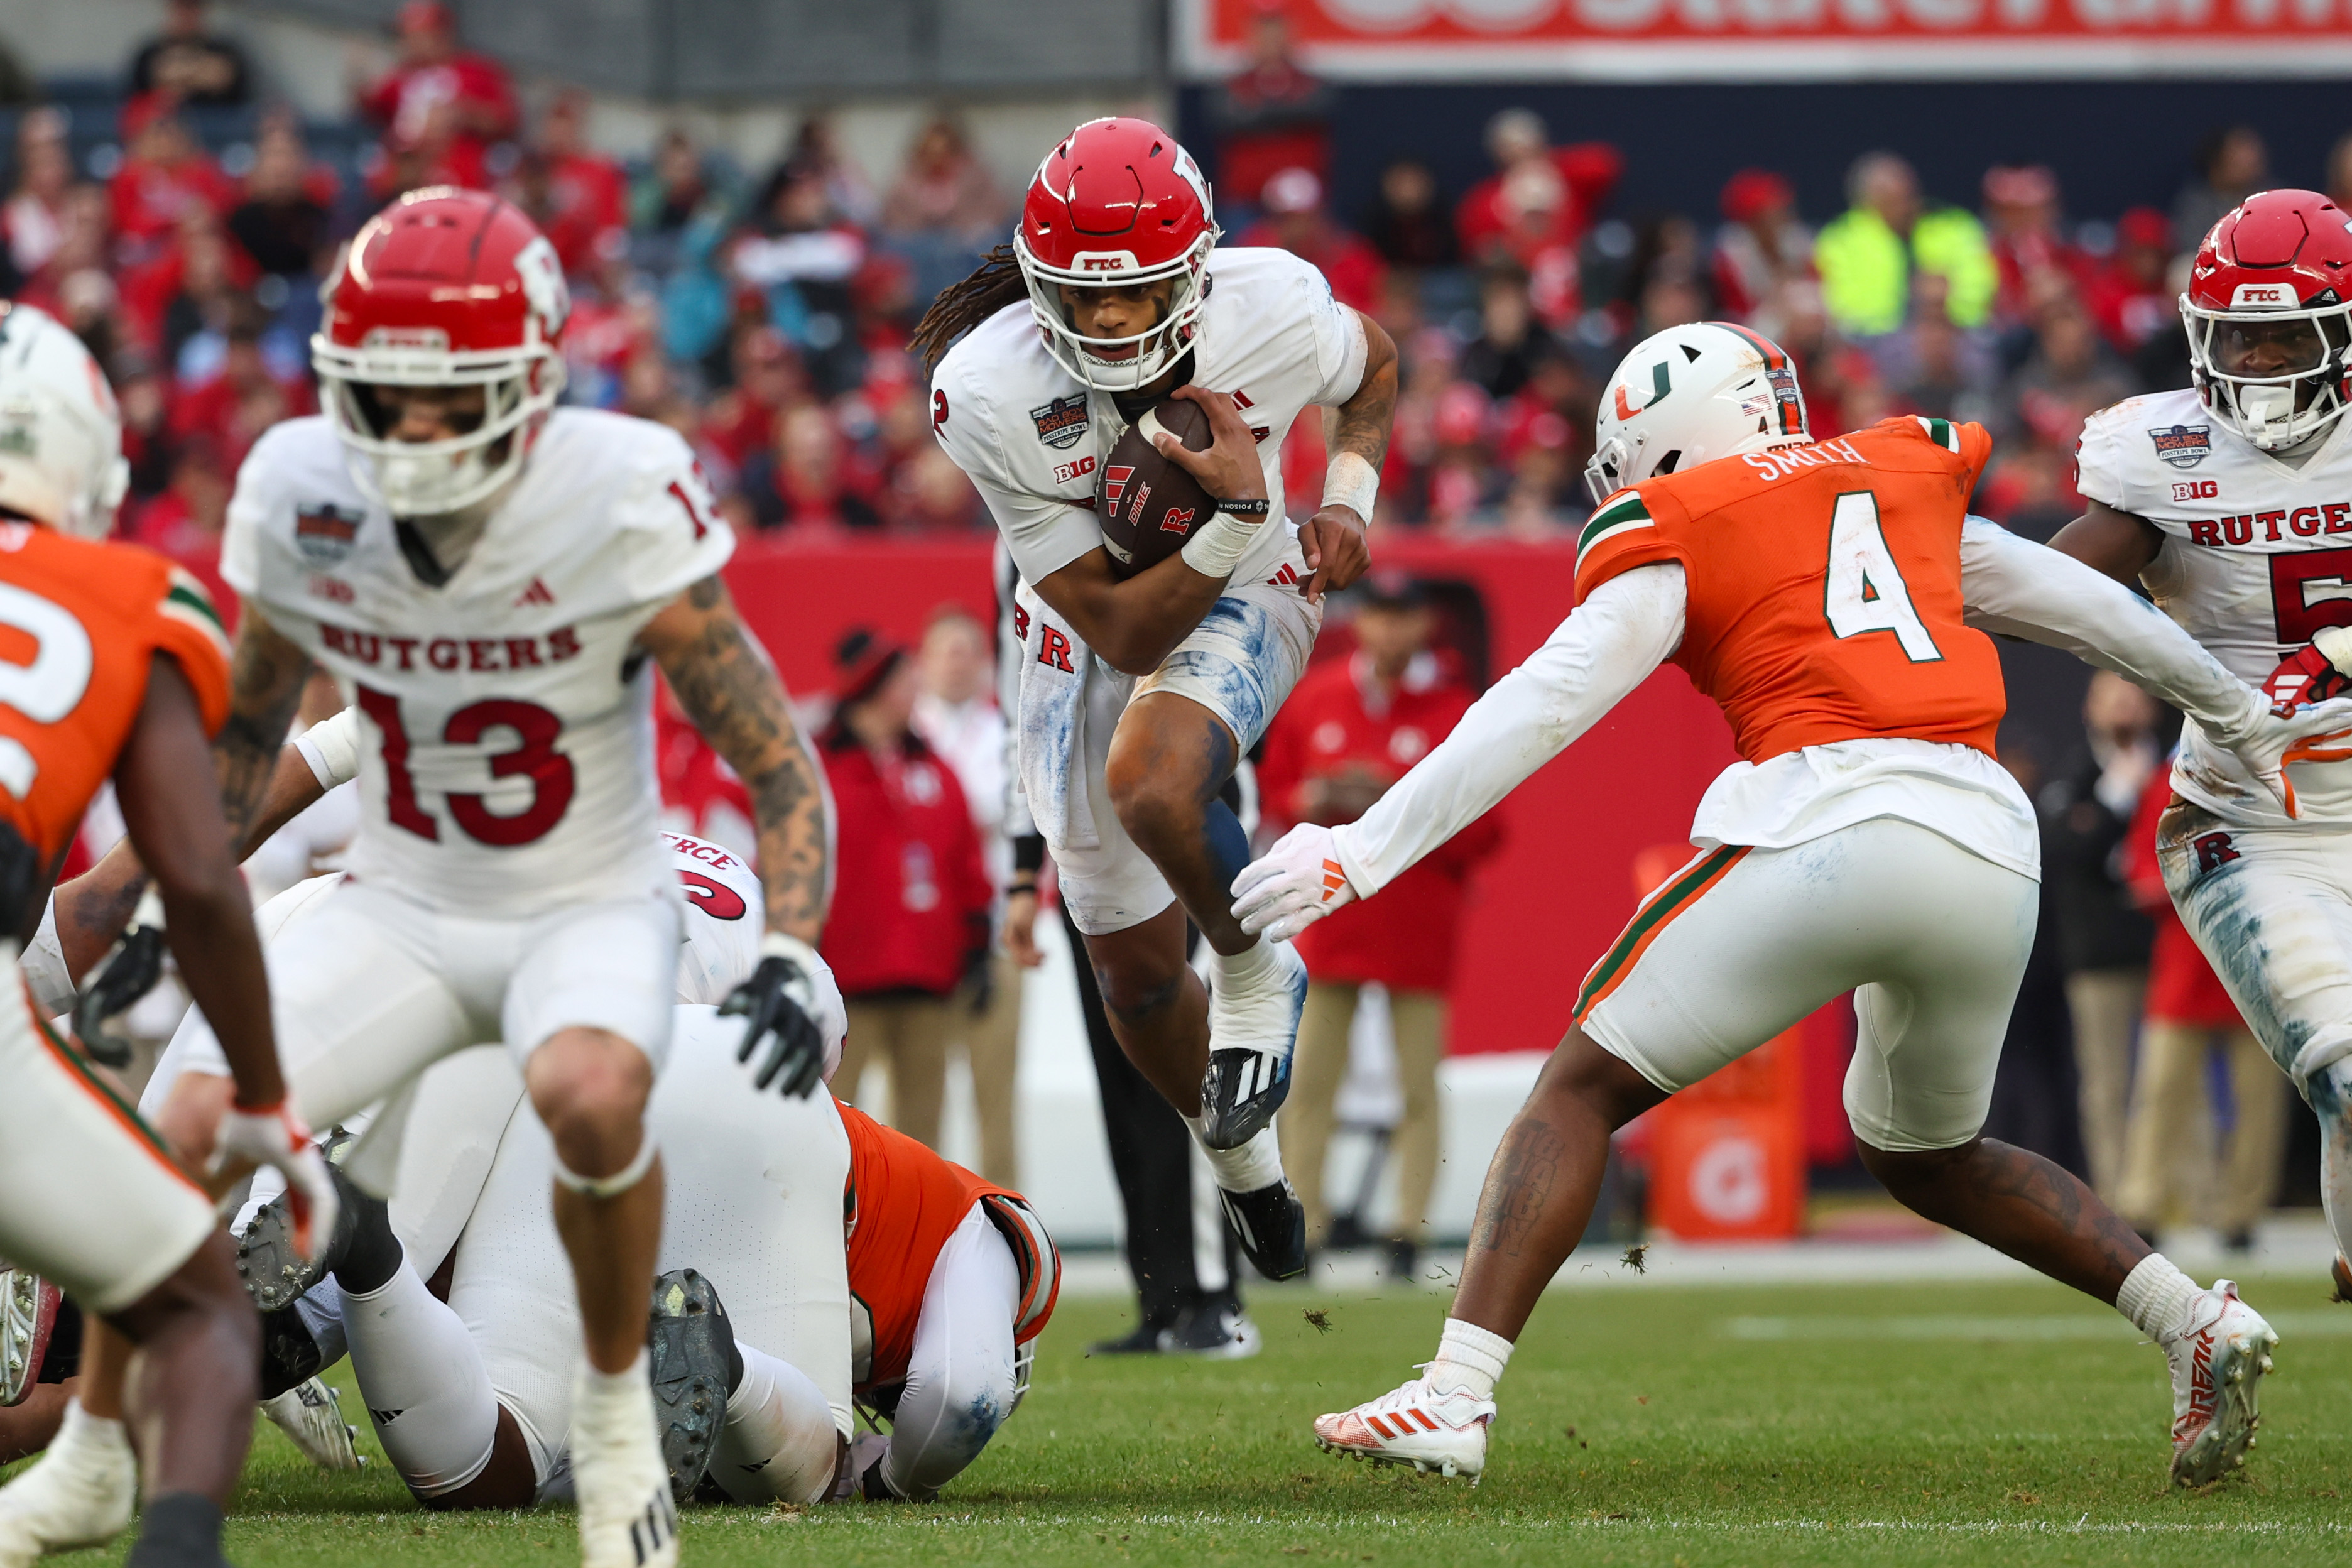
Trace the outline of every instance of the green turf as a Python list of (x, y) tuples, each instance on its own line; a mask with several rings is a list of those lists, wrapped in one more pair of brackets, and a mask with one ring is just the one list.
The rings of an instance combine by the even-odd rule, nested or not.
[[(1266, 1352), (1240, 1363), (1084, 1358), (1085, 1344), (1125, 1326), (1116, 1303), (1066, 1303), (1045, 1340), (1029, 1401), (983, 1458), (939, 1505), (809, 1510), (690, 1510), (684, 1527), (688, 1564), (1360, 1563), (1435, 1565), (1537, 1561), (1586, 1563), (2201, 1563), (2352, 1562), (2352, 1308), (2327, 1317), (2316, 1277), (2250, 1282), (2248, 1297), (2286, 1321), (2278, 1373), (2266, 1386), (2263, 1439), (2245, 1478), (2194, 1496), (2166, 1489), (2164, 1363), (2108, 1312), (2053, 1285), (1714, 1288), (1559, 1294), (1545, 1301), (1507, 1377), (1492, 1467), (1480, 1489), (1343, 1462), (1318, 1454), (1306, 1435), (1312, 1415), (1385, 1391), (1432, 1350), (1442, 1301), (1264, 1289), (1253, 1298)], [(244, 1568), (576, 1563), (567, 1513), (440, 1517), (418, 1511), (376, 1460), (357, 1479), (308, 1472), (276, 1432), (265, 1429), (229, 1537)], [(1306, 1321), (1307, 1308), (1329, 1309), (1328, 1333)]]

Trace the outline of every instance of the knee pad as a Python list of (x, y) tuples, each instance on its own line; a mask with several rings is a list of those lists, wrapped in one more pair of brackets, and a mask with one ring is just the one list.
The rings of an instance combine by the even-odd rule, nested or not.
[(559, 1185), (593, 1198), (604, 1199), (616, 1196), (631, 1189), (642, 1180), (657, 1156), (657, 1146), (649, 1127), (642, 1132), (640, 1147), (635, 1155), (623, 1170), (607, 1176), (596, 1177), (583, 1176), (568, 1169), (559, 1157), (551, 1156), (551, 1163), (555, 1180)]

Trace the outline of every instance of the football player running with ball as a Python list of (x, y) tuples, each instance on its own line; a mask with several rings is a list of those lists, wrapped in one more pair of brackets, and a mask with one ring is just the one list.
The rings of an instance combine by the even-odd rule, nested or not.
[(328, 412), (271, 428), (242, 467), (225, 535), (222, 571), (244, 598), (222, 766), (234, 825), (257, 809), (313, 661), (332, 674), (365, 720), (358, 773), (364, 810), (345, 881), (273, 952), (278, 1024), (295, 1108), (318, 1127), (383, 1102), (343, 1168), (363, 1192), (388, 1194), (417, 1079), (434, 1061), (475, 1043), (504, 1041), (553, 1142), (556, 1221), (572, 1266), (585, 1342), (573, 1404), (572, 1447), (583, 1558), (591, 1568), (654, 1568), (677, 1561), (676, 1526), (644, 1359), (663, 1188), (644, 1112), (670, 1036), (681, 893), (657, 835), (650, 701), (655, 665), (751, 795), (765, 892), (763, 960), (727, 1007), (751, 1016), (744, 1054), (772, 1032), (760, 1080), (805, 1094), (823, 1067), (809, 979), (827, 894), (828, 834), (823, 793), (771, 666), (742, 628), (718, 572), (732, 549), (684, 441), (658, 424), (602, 412), (557, 406), (566, 296), (552, 247), (518, 210), (493, 196), (437, 186), (404, 195), (362, 227), (332, 283), (312, 353)]
[[(1307, 976), (1294, 952), (1241, 929), (1225, 889), (1249, 857), (1245, 834), (1219, 794), (1299, 678), (1321, 621), (1323, 592), (1348, 586), (1370, 565), (1365, 536), (1396, 400), (1396, 351), (1381, 328), (1339, 302), (1313, 266), (1278, 248), (1218, 248), (1209, 191), (1192, 158), (1160, 128), (1133, 118), (1082, 124), (1047, 155), (1029, 189), (1014, 240), (938, 301), (914, 334), (918, 349), (938, 361), (931, 395), (934, 434), (980, 489), (1020, 569), (1014, 627), (1024, 646), (1017, 737), (1022, 783), (1123, 1048), (1207, 1149), (1226, 1212), (1255, 1267), (1273, 1279), (1305, 1269), (1304, 1215), (1283, 1173), (1270, 1121), (1284, 1099)], [(1213, 445), (1194, 451), (1159, 433), (1154, 443), (1218, 504), (1206, 517), (1161, 522), (1185, 536), (1180, 551), (1126, 574), (1093, 511), (1099, 468), (1128, 428), (1172, 395), (1206, 411)], [(1279, 456), (1291, 422), (1314, 405), (1328, 408), (1331, 461), (1321, 507), (1296, 531), (1286, 522)], [(1185, 963), (1188, 914), (1213, 950), (1207, 991)]]
[[(2161, 607), (2231, 669), (2291, 705), (2345, 691), (2352, 667), (2352, 432), (2343, 416), (2352, 389), (2352, 216), (2315, 192), (2260, 192), (2221, 220), (2200, 246), (2181, 302), (2195, 386), (2133, 398), (2092, 416), (2079, 442), (2079, 489), (2089, 507), (2052, 545), (2120, 580), (2143, 582)], [(2158, 823), (2158, 860), (2176, 907), (2258, 1038), (2315, 1111), (2323, 1128), (2323, 1197), (2339, 1250), (2336, 1269), (2339, 1300), (2352, 1293), (2352, 743), (2292, 753), (2294, 794), (2283, 802), (2260, 786), (2201, 721), (2191, 717), (2171, 773), (2173, 799)]]
[(2176, 704), (2273, 789), (2291, 746), (2313, 734), (2352, 726), (2352, 703), (2284, 719), (2154, 608), (2093, 570), (1965, 513), (1990, 443), (1979, 426), (1908, 416), (1817, 444), (1808, 437), (1801, 390), (1781, 350), (1745, 328), (1702, 322), (1671, 329), (1635, 347), (1605, 392), (1590, 483), (1602, 500), (1579, 539), (1576, 609), (1538, 652), (1489, 691), (1448, 738), (1354, 825), (1295, 828), (1235, 883), (1244, 926), (1282, 938), (1387, 882), (1489, 808), (1669, 658), (1722, 706), (1741, 755), (1700, 802), (1691, 837), (1701, 853), (1650, 898), (1587, 977), (1568, 1034), (1504, 1137), (1486, 1178), (1457, 1297), (1426, 1376), (1315, 1426), (1327, 1449), (1475, 1478), (1483, 1468), (1496, 1381), (1539, 1296), (1586, 1228), (1613, 1131), (1852, 989), (1860, 1029), (1843, 1098), (1866, 1166), (1905, 1205), (2116, 1307), (2167, 1352), (2174, 1381), (2173, 1475), (2200, 1484), (2242, 1458), (2274, 1335), (2226, 1280), (2202, 1290), (2055, 1163), (1980, 1136), (2007, 1021), (2036, 928), (2039, 856), (2035, 813), (1992, 752), (2005, 697), (1989, 628), (2065, 647)]

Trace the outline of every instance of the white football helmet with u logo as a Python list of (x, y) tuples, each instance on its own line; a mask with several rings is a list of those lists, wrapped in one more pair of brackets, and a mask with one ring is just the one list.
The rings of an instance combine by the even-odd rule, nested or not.
[(0, 300), (0, 510), (83, 538), (100, 539), (111, 533), (117, 509), (128, 487), (129, 469), (121, 449), (121, 423), (119, 406), (100, 367), (72, 331), (38, 309)]
[(1673, 473), (1716, 458), (1811, 440), (1802, 394), (1787, 353), (1751, 329), (1727, 322), (1698, 322), (1671, 327), (1638, 343), (1617, 367), (1602, 395), (1596, 429), (1596, 451), (1586, 470), (1586, 483), (1596, 505), (1616, 491), (1656, 475)]

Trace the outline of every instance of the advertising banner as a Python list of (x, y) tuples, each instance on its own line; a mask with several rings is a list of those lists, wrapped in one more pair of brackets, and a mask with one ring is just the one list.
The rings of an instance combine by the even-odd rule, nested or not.
[[(1335, 79), (1465, 79), (1751, 80), (2071, 77), (2335, 75), (2352, 68), (2352, 0), (1292, 0), (1287, 8), (1305, 65)], [(1175, 9), (1178, 58), (1190, 76), (1210, 80), (1241, 66), (1260, 0), (1181, 0)]]

